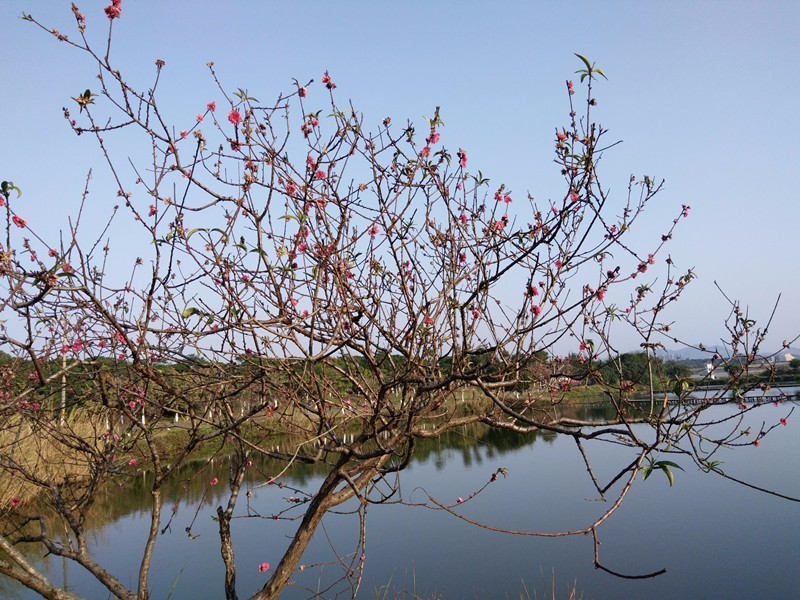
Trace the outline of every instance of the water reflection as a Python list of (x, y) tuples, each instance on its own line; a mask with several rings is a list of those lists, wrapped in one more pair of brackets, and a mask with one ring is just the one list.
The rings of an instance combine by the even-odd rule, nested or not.
[[(796, 533), (800, 528), (798, 507), (701, 474), (686, 463), (673, 488), (657, 476), (637, 486), (619, 514), (608, 524), (604, 545), (607, 561), (625, 571), (646, 571), (666, 565), (668, 574), (652, 582), (621, 582), (593, 571), (590, 542), (582, 538), (554, 541), (500, 536), (467, 526), (446, 515), (407, 506), (371, 507), (364, 598), (391, 582), (414, 582), (420, 595), (441, 591), (446, 598), (519, 597), (521, 579), (543, 591), (541, 573), (555, 572), (559, 581), (575, 581), (588, 597), (790, 597), (800, 589), (800, 573), (791, 564), (797, 557)], [(573, 442), (550, 432), (523, 434), (475, 425), (456, 429), (436, 439), (419, 439), (413, 462), (403, 479), (408, 500), (423, 498), (420, 488), (449, 502), (481, 486), (498, 467), (509, 468), (509, 477), (463, 507), (465, 514), (498, 525), (556, 529), (575, 527), (607, 507), (597, 499)], [(164, 486), (165, 513), (175, 512), (171, 528), (159, 537), (152, 586), (152, 598), (164, 598), (175, 585), (175, 598), (221, 597), (222, 569), (212, 509), (227, 499), (226, 481), (234, 459), (223, 455), (184, 464)], [(255, 567), (263, 561), (277, 562), (297, 522), (290, 520), (272, 521), (273, 514), (290, 519), (301, 512), (287, 499), (303, 490), (312, 491), (326, 471), (325, 466), (298, 464), (282, 479), (287, 487), (265, 484), (285, 466), (283, 462), (255, 456), (244, 481), (253, 498), (238, 507), (234, 528), (241, 597), (254, 592), (265, 580)], [(151, 472), (137, 472), (102, 490), (88, 525), (94, 533), (93, 547), (104, 565), (126, 582), (134, 580), (137, 566), (129, 562), (141, 549), (149, 513)], [(743, 448), (734, 455), (720, 454), (739, 477), (800, 496), (800, 473), (797, 462), (785, 462), (800, 450), (798, 427), (792, 418), (790, 427), (777, 429), (759, 449)], [(351, 547), (357, 523), (348, 515), (330, 515), (325, 522), (325, 534), (309, 548), (306, 564), (331, 558), (330, 543), (341, 549)], [(80, 571), (71, 565), (65, 573), (61, 559), (41, 558), (39, 564), (56, 582), (67, 578), (76, 592), (90, 598), (108, 595), (81, 577)], [(614, 418), (613, 406), (558, 406), (559, 416), (598, 421)], [(590, 449), (601, 477), (605, 465), (618, 465), (628, 449), (601, 444)], [(745, 417), (757, 427), (767, 416), (776, 421), (786, 408), (767, 406)], [(298, 575), (297, 582), (312, 587), (334, 571), (322, 569)], [(0, 578), (0, 597), (34, 598)], [(299, 587), (286, 591), (284, 598), (309, 597)], [(712, 408), (719, 416), (734, 412), (735, 406), (727, 405)], [(713, 557), (714, 578), (708, 578), (709, 557)], [(764, 467), (783, 463), (782, 473)], [(191, 524), (194, 540), (183, 533)]]

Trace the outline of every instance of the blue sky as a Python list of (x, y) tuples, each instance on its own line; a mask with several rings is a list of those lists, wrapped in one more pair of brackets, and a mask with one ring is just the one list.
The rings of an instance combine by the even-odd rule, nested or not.
[[(677, 322), (672, 332), (690, 342), (714, 342), (723, 336), (728, 306), (713, 282), (749, 306), (752, 318), (766, 320), (779, 293), (783, 295), (771, 332), (772, 345), (800, 333), (799, 202), (794, 177), (800, 165), (800, 122), (795, 105), (800, 97), (799, 59), (800, 3), (794, 2), (354, 2), (237, 2), (124, 0), (122, 18), (115, 23), (114, 61), (130, 80), (146, 88), (157, 57), (167, 62), (160, 86), (162, 103), (171, 121), (189, 123), (209, 100), (220, 98), (204, 66), (212, 59), (227, 89), (245, 88), (264, 100), (291, 88), (292, 78), (318, 80), (326, 68), (334, 76), (340, 100), (350, 98), (369, 124), (388, 117), (419, 122), (439, 105), (449, 146), (468, 149), (471, 169), (507, 185), (521, 197), (528, 191), (541, 200), (560, 195), (560, 175), (552, 162), (553, 131), (566, 122), (567, 105), (564, 84), (580, 66), (573, 52), (584, 54), (603, 68), (610, 80), (597, 85), (598, 119), (621, 144), (604, 158), (604, 183), (622, 197), (630, 173), (666, 179), (665, 190), (630, 239), (646, 248), (664, 231), (683, 203), (693, 206), (669, 250), (678, 267), (694, 267), (699, 277), (669, 316)], [(4, 48), (0, 56), (1, 179), (11, 179), (22, 189), (30, 220), (47, 218), (53, 228), (64, 226), (66, 215), (75, 212), (89, 167), (96, 169), (91, 201), (107, 207), (113, 201), (103, 186), (104, 166), (90, 140), (76, 138), (63, 121), (60, 108), (93, 83), (93, 68), (83, 57), (17, 17), (24, 11), (70, 35), (76, 34), (68, 2), (8, 1), (0, 3), (0, 31)], [(107, 2), (79, 2), (94, 40), (102, 40), (108, 25), (101, 11)]]

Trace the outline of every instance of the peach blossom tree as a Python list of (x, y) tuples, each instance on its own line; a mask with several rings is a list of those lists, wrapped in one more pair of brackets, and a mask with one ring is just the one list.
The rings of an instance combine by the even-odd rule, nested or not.
[[(230, 524), (243, 502), (243, 483), (255, 456), (322, 466), (325, 474), (319, 487), (294, 498), (301, 516), (288, 548), (277, 564), (258, 566), (269, 578), (253, 598), (276, 598), (287, 585), (326, 512), (355, 499), (356, 512), (397, 492), (397, 478), (414, 456), (415, 442), (470, 423), (521, 432), (545, 431), (574, 439), (586, 459), (587, 471), (608, 508), (601, 516), (570, 531), (528, 533), (546, 535), (592, 535), (599, 569), (598, 533), (638, 478), (660, 470), (673, 480), (678, 457), (721, 473), (712, 458), (715, 447), (757, 443), (770, 428), (744, 439), (735, 429), (710, 436), (702, 413), (723, 400), (725, 391), (690, 404), (691, 383), (674, 380), (674, 399), (668, 403), (655, 377), (647, 378), (649, 400), (644, 410), (630, 402), (628, 392), (643, 382), (604, 379), (598, 366), (620, 364), (613, 336), (623, 326), (637, 332), (648, 365), (660, 344), (671, 339), (668, 309), (695, 275), (673, 264), (665, 250), (689, 206), (679, 206), (659, 237), (642, 249), (631, 240), (631, 230), (662, 185), (649, 177), (630, 177), (624, 197), (612, 199), (598, 172), (598, 160), (614, 145), (594, 119), (595, 86), (605, 73), (580, 55), (577, 81), (566, 81), (567, 117), (549, 139), (563, 182), (561, 195), (543, 202), (484, 176), (471, 162), (469, 149), (447, 139), (438, 107), (423, 124), (371, 123), (338, 96), (334, 74), (325, 71), (320, 81), (296, 82), (271, 102), (260, 102), (245, 89), (229, 92), (208, 64), (218, 95), (196, 102), (177, 123), (168, 123), (158, 105), (158, 83), (169, 72), (165, 61), (156, 61), (150, 87), (137, 90), (111, 62), (112, 28), (125, 21), (121, 2), (105, 7), (108, 29), (99, 45), (91, 40), (83, 13), (73, 4), (76, 31), (67, 34), (23, 17), (96, 66), (97, 82), (72, 98), (63, 115), (80, 148), (91, 142), (101, 151), (118, 200), (100, 233), (86, 238), (80, 216), (91, 205), (89, 177), (80, 211), (57, 240), (40, 235), (42, 201), (22, 195), (25, 181), (3, 181), (0, 199), (6, 222), (0, 262), (3, 333), (0, 471), (11, 496), (2, 508), (0, 573), (49, 598), (75, 597), (48, 579), (18, 547), (24, 541), (81, 566), (117, 599), (148, 598), (154, 548), (172, 516), (164, 504), (163, 487), (183, 464), (205, 447), (232, 458), (228, 480), (207, 482), (227, 487), (227, 502), (216, 509), (226, 598), (236, 598), (236, 561)], [(149, 472), (150, 527), (132, 586), (90, 553), (86, 529), (97, 497), (108, 483), (124, 481), (143, 468)], [(592, 382), (613, 408), (613, 416), (599, 424), (564, 416), (559, 410), (571, 386)], [(593, 440), (623, 441), (637, 453), (605, 484), (596, 478), (583, 443)], [(757, 359), (764, 332), (732, 301), (731, 345), (748, 363)], [(342, 554), (343, 576), (355, 596), (362, 571), (363, 529), (353, 552)], [(459, 516), (459, 504), (430, 497), (429, 506)], [(649, 424), (647, 437), (630, 426), (636, 421)], [(560, 344), (574, 354), (569, 360), (556, 358)], [(742, 378), (730, 382), (742, 394), (748, 383)], [(121, 226), (129, 241), (112, 241)], [(164, 436), (177, 436), (180, 444), (164, 445)], [(285, 470), (264, 482), (278, 485)]]

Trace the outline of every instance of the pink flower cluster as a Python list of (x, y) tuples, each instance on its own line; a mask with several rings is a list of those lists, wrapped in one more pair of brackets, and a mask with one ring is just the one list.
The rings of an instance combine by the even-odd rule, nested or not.
[(306, 120), (301, 127), (301, 130), (307, 139), (314, 129), (319, 126), (319, 120), (314, 114), (310, 114)]
[(462, 169), (466, 168), (467, 164), (467, 154), (465, 150), (463, 148), (459, 148), (458, 153), (457, 151), (457, 156), (459, 159), (459, 164)]
[(121, 16), (121, 6), (122, 0), (112, 0), (111, 4), (106, 7), (104, 11), (109, 20), (112, 20)]
[(326, 70), (321, 80), (328, 90), (332, 90), (336, 88), (336, 85), (332, 80), (330, 76), (328, 71)]

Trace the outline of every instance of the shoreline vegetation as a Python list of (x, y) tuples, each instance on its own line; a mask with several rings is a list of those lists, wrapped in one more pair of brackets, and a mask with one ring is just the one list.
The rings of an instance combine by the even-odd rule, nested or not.
[[(743, 398), (744, 392), (800, 385), (800, 373), (793, 369), (772, 370), (757, 374), (735, 373), (725, 379), (695, 378), (664, 379), (651, 392), (650, 385), (620, 379), (613, 385), (575, 380), (563, 376), (555, 378), (558, 384), (547, 388), (506, 391), (503, 396), (510, 406), (518, 406), (547, 415), (562, 414), (588, 425), (584, 407), (599, 407), (605, 419), (614, 418), (621, 405), (635, 410), (654, 399), (677, 398), (672, 390), (681, 381), (696, 393), (705, 390), (712, 392), (728, 387), (734, 391), (727, 403)], [(44, 406), (37, 407), (33, 419), (24, 411), (17, 415), (18, 422), (4, 431), (0, 444), (4, 446), (16, 445), (16, 453), (22, 469), (40, 474), (40, 480), (67, 485), (79, 485), (88, 478), (87, 467), (79, 458), (80, 452), (69, 453), (69, 445), (49, 443), (54, 432), (62, 429), (71, 438), (92, 441), (100, 448), (114, 435), (109, 419), (79, 395), (80, 402), (70, 401), (60, 406), (51, 401)], [(171, 416), (161, 415), (153, 425), (149, 439), (133, 439), (120, 453), (109, 458), (131, 469), (118, 468), (118, 477), (125, 477), (152, 468), (145, 450), (147, 444), (152, 444), (162, 459), (168, 462), (185, 450), (188, 442), (193, 448), (182, 460), (189, 462), (208, 460), (233, 451), (229, 436), (211, 421), (198, 420), (176, 414)], [(267, 456), (272, 454), (263, 447), (271, 445), (277, 447), (288, 441), (290, 445), (314, 443), (315, 437), (301, 421), (303, 415), (282, 413), (277, 400), (274, 408), (244, 419), (228, 433), (241, 439)], [(444, 421), (484, 413), (491, 402), (473, 389), (467, 392), (454, 390), (449, 401), (443, 403), (437, 419)], [(24, 505), (35, 500), (41, 490), (27, 478), (10, 476), (7, 470), (0, 483), (0, 507)], [(362, 424), (356, 401), (345, 400), (337, 409), (343, 415), (338, 424), (343, 435), (357, 433)], [(74, 374), (63, 383), (74, 393), (76, 383)], [(139, 414), (143, 420), (149, 418), (143, 405)], [(432, 430), (436, 425), (437, 415), (430, 422)], [(37, 435), (45, 427), (50, 435)]]

